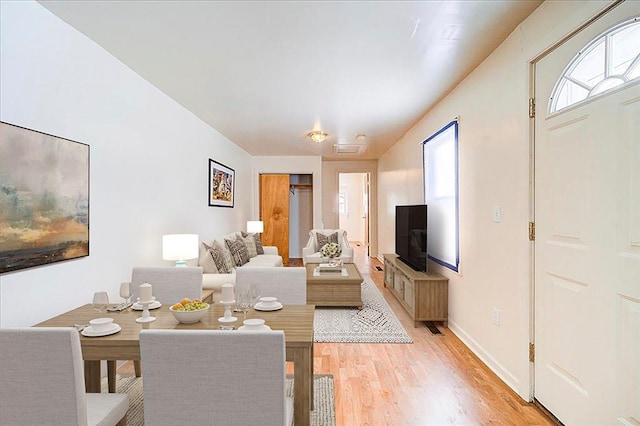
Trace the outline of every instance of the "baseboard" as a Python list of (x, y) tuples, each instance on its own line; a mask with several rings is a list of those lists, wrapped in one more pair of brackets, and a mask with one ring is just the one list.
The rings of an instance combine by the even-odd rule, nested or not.
[(492, 371), (509, 387), (515, 392), (525, 401), (529, 401), (528, 391), (524, 396), (520, 391), (520, 381), (502, 365), (486, 350), (466, 332), (454, 321), (449, 320), (448, 325), (448, 329), (454, 333), (487, 367)]

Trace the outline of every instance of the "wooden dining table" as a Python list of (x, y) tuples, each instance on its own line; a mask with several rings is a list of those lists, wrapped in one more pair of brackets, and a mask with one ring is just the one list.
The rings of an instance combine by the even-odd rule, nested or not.
[[(224, 315), (224, 307), (218, 303), (212, 305), (203, 319), (197, 323), (189, 324), (178, 323), (166, 304), (150, 312), (151, 316), (156, 317), (155, 321), (148, 323), (139, 323), (134, 320), (142, 315), (140, 311), (128, 310), (117, 312), (109, 312), (103, 316), (113, 317), (115, 323), (121, 326), (121, 330), (113, 335), (98, 337), (81, 337), (82, 352), (85, 365), (85, 382), (87, 392), (101, 392), (100, 360), (140, 360), (139, 332), (143, 329), (173, 329), (177, 330), (218, 329), (223, 325), (230, 325), (217, 320)], [(313, 325), (315, 305), (286, 305), (280, 310), (267, 312), (250, 310), (246, 318), (262, 318), (272, 330), (284, 330), (286, 347), (286, 361), (294, 363), (294, 421), (297, 426), (309, 425), (313, 401)], [(87, 323), (98, 316), (90, 303), (47, 320), (36, 325), (50, 327), (66, 327)], [(235, 329), (228, 332), (236, 332), (243, 319), (243, 313), (233, 313), (239, 319), (234, 323)]]

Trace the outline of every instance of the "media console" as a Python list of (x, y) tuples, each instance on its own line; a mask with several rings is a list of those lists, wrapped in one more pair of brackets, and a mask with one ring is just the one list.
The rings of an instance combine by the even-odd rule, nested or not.
[(383, 254), (384, 262), (384, 284), (398, 300), (414, 321), (414, 327), (418, 327), (422, 321), (442, 321), (445, 328), (448, 323), (448, 278), (436, 273), (416, 271), (398, 259), (397, 254)]

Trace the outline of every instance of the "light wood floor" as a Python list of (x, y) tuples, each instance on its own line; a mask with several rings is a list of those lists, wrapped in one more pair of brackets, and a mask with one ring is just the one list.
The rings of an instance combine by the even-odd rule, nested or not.
[[(382, 265), (378, 260), (365, 257), (363, 248), (356, 248), (355, 262), (361, 272), (369, 274), (413, 340), (414, 344), (382, 344), (316, 343), (314, 347), (314, 373), (319, 374), (332, 374), (334, 379), (336, 419), (337, 426), (426, 425), (554, 425), (553, 421), (532, 405), (523, 400), (509, 388), (474, 355), (454, 334), (440, 324), (441, 336), (432, 335), (426, 327), (414, 328), (410, 318), (383, 284), (383, 272), (374, 268)], [(127, 361), (118, 371), (132, 373), (132, 363)], [(298, 259), (292, 259), (289, 266), (298, 266), (303, 263)], [(290, 364), (288, 373), (292, 372)]]

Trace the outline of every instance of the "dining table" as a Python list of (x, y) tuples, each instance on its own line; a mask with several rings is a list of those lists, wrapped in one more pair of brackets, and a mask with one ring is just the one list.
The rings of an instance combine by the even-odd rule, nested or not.
[[(177, 321), (166, 304), (149, 312), (156, 320), (146, 323), (135, 322), (143, 312), (130, 309), (102, 314), (114, 319), (114, 323), (120, 325), (121, 330), (114, 334), (100, 337), (86, 337), (81, 334), (80, 338), (85, 368), (85, 383), (87, 392), (101, 392), (100, 361), (133, 360), (140, 360), (139, 334), (141, 329), (173, 329), (178, 330), (219, 329), (233, 324), (234, 329), (227, 332), (237, 332), (244, 318), (243, 313), (232, 313), (238, 320), (232, 323), (219, 321), (224, 315), (224, 306), (219, 303), (211, 304), (205, 316), (198, 322), (189, 324), (181, 323)], [(282, 309), (271, 311), (257, 311), (251, 308), (246, 318), (261, 318), (273, 330), (283, 330), (285, 335), (286, 361), (294, 363), (294, 423), (298, 426), (310, 425), (313, 406), (313, 326), (315, 305), (284, 305)], [(97, 314), (91, 304), (86, 304), (37, 324), (43, 327), (65, 327), (88, 324), (90, 320), (96, 318)], [(144, 360), (142, 360), (142, 368), (144, 373)]]

